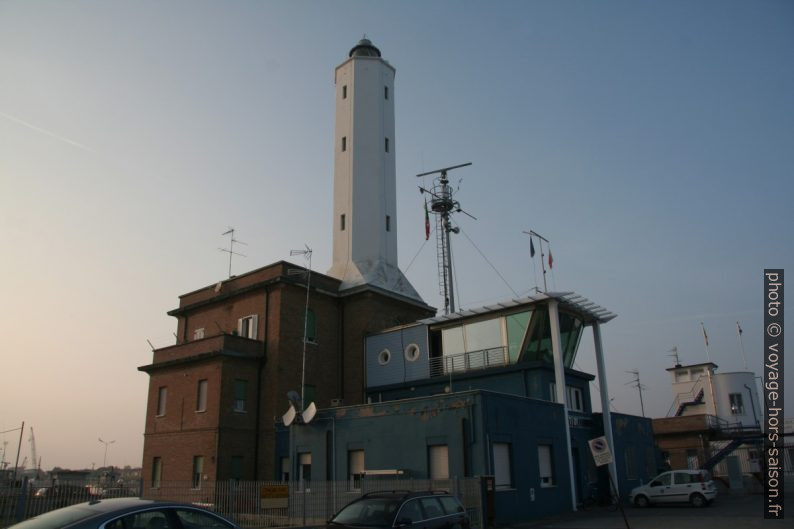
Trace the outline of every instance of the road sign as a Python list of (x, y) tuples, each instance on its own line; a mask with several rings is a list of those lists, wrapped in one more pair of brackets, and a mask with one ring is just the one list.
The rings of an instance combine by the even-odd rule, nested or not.
[(602, 436), (601, 437), (595, 438), (588, 441), (596, 466), (602, 466), (613, 462), (613, 457), (606, 439), (606, 437)]

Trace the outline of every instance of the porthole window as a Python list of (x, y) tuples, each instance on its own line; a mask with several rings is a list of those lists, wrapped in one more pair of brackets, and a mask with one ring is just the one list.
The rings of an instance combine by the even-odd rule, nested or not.
[(418, 360), (421, 353), (420, 349), (418, 345), (414, 343), (408, 345), (405, 349), (404, 353), (406, 361), (413, 362)]
[(378, 355), (378, 361), (380, 365), (384, 365), (388, 364), (391, 358), (391, 354), (389, 350), (387, 349), (383, 349)]

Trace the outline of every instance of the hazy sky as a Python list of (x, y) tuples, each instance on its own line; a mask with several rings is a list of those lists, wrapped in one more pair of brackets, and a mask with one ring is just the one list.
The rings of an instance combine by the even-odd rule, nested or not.
[[(166, 315), (183, 294), (227, 277), (222, 233), (231, 225), (248, 245), (233, 266), (237, 274), (283, 259), (306, 242), (314, 249), (314, 269), (325, 272), (331, 264), (334, 70), (365, 32), (397, 71), (395, 91), (400, 265), (427, 302), (440, 307), (434, 245), (424, 245), (423, 204), (414, 174), (471, 160), (474, 166), (452, 173), (461, 204), (479, 220), (457, 216), (464, 233), (453, 238), (460, 303), (466, 309), (526, 293), (537, 283), (524, 230), (533, 229), (550, 238), (555, 261), (550, 288), (576, 291), (620, 315), (603, 328), (610, 388), (617, 411), (640, 414), (639, 401), (626, 370), (639, 368), (649, 416), (665, 416), (671, 403), (668, 349), (677, 344), (684, 362), (706, 361), (700, 321), (707, 325), (713, 359), (723, 372), (743, 369), (735, 326), (740, 320), (750, 369), (761, 373), (763, 268), (794, 268), (794, 183), (794, 3), (789, 1), (401, 2), (0, 1), (0, 330), (3, 352), (0, 374), (0, 430), (33, 425), (43, 468), (101, 465), (104, 449), (97, 439), (113, 440), (108, 463), (140, 465), (148, 377), (135, 369), (152, 361), (147, 339), (159, 347), (173, 343), (176, 320)], [(587, 332), (577, 366), (593, 372), (592, 340)], [(1, 436), (8, 443), (7, 462), (15, 456), (18, 431)], [(789, 375), (788, 415), (794, 414), (794, 385)], [(510, 284), (509, 289), (468, 239), (482, 251)]]

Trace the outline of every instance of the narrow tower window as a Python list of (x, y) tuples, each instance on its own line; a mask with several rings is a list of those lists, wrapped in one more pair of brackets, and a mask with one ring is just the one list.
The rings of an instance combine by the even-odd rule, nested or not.
[(389, 98), (389, 93), (388, 86), (384, 86), (384, 91), (385, 99), (388, 100)]
[(342, 98), (345, 99), (347, 98), (347, 86), (345, 85), (343, 85), (342, 90)]
[(341, 149), (343, 152), (346, 151), (346, 146), (347, 142), (346, 141), (346, 137), (342, 137)]
[(340, 217), (340, 230), (343, 231), (345, 230), (345, 214), (341, 214)]
[(389, 138), (385, 138), (385, 152), (389, 153)]
[(390, 230), (390, 216), (388, 215), (386, 215), (385, 220), (386, 231), (389, 232)]

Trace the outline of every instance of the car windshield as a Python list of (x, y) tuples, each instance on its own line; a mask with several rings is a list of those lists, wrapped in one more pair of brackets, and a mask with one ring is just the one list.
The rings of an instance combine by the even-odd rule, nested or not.
[(330, 522), (354, 526), (376, 526), (387, 527), (391, 526), (398, 507), (400, 503), (398, 500), (382, 498), (366, 498), (349, 505), (341, 510)]
[(15, 529), (54, 529), (68, 525), (81, 520), (89, 518), (98, 514), (97, 510), (90, 507), (84, 503), (51, 511), (37, 516), (12, 526)]

